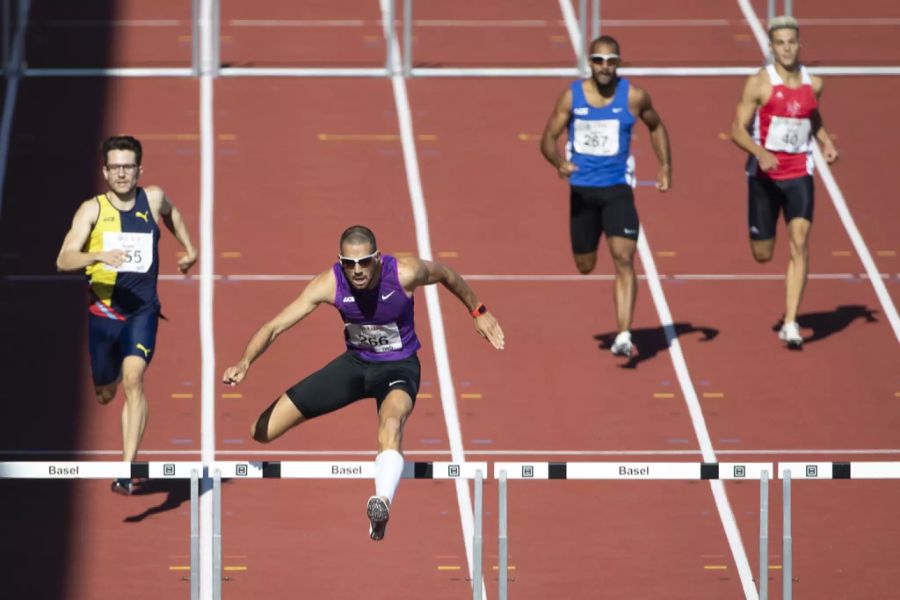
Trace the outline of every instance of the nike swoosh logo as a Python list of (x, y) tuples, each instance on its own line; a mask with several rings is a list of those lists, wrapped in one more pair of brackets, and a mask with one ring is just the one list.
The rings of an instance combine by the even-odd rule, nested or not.
[(624, 109), (620, 108), (613, 108), (612, 111), (614, 113), (618, 113), (622, 111)]
[(629, 235), (632, 234), (637, 233), (637, 230), (627, 229), (629, 228), (624, 228), (624, 233), (629, 234)]
[(396, 290), (393, 290), (387, 294), (383, 294), (381, 297), (381, 298), (383, 301), (388, 299), (394, 294)]
[(389, 387), (399, 383), (405, 383), (405, 380), (397, 380), (389, 382)]

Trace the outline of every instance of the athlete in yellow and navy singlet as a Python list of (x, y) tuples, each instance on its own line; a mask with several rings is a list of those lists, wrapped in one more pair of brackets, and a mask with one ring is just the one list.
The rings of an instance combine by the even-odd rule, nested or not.
[(84, 249), (88, 253), (120, 248), (125, 254), (124, 263), (116, 269), (98, 261), (84, 270), (90, 286), (89, 336), (93, 378), (96, 385), (107, 385), (119, 379), (122, 361), (127, 356), (137, 356), (149, 363), (154, 349), (160, 306), (157, 292), (159, 227), (153, 216), (145, 190), (137, 187), (133, 208), (127, 211), (116, 209), (105, 194), (95, 197), (101, 210)]

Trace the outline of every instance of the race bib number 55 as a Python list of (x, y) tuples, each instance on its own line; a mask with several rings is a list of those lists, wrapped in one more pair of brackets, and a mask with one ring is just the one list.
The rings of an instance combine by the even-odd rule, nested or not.
[(351, 345), (359, 349), (380, 353), (402, 349), (402, 343), (397, 323), (391, 323), (378, 325), (370, 324), (357, 324), (347, 323), (346, 328), (348, 339)]
[(582, 120), (576, 119), (574, 123), (574, 150), (582, 154), (596, 156), (616, 156), (619, 151), (619, 121), (615, 119), (595, 120)]
[(124, 252), (124, 262), (118, 267), (112, 267), (108, 265), (103, 266), (108, 271), (147, 273), (154, 262), (152, 233), (103, 232), (103, 251), (120, 250)]

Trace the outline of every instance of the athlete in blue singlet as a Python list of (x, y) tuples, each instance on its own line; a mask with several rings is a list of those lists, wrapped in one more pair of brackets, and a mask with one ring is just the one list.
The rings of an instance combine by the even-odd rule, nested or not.
[[(130, 462), (135, 459), (146, 423), (148, 408), (143, 389), (144, 372), (154, 356), (160, 304), (157, 292), (159, 224), (160, 218), (184, 248), (186, 254), (179, 260), (178, 267), (185, 274), (198, 259), (180, 212), (157, 186), (137, 187), (142, 171), (142, 148), (139, 141), (129, 136), (117, 136), (105, 140), (102, 146), (103, 172), (109, 191), (84, 202), (77, 211), (57, 259), (57, 268), (61, 271), (84, 270), (89, 283), (89, 345), (93, 380), (98, 401), (105, 405), (115, 397), (118, 384), (122, 382), (125, 395), (122, 417), (123, 460)], [(133, 485), (129, 478), (113, 481), (113, 491), (125, 494), (131, 493)]]
[[(541, 153), (554, 167), (560, 177), (570, 181), (570, 229), (573, 255), (577, 269), (583, 274), (591, 273), (595, 267), (597, 249), (601, 235), (605, 233), (616, 271), (614, 295), (618, 333), (611, 348), (613, 354), (631, 357), (635, 352), (630, 333), (636, 295), (636, 278), (632, 262), (640, 229), (632, 189), (635, 184), (633, 160), (630, 153), (631, 131), (637, 119), (643, 121), (649, 130), (651, 144), (659, 162), (657, 188), (664, 192), (671, 186), (671, 159), (667, 132), (646, 91), (617, 76), (617, 68), (620, 63), (619, 43), (610, 36), (601, 36), (591, 43), (591, 77), (573, 82), (561, 95), (545, 127), (541, 142)], [(567, 131), (566, 156), (560, 153), (557, 140)]]
[(344, 322), (346, 352), (289, 389), (264, 411), (251, 427), (251, 436), (261, 443), (272, 441), (302, 422), (335, 411), (363, 398), (375, 398), (379, 418), (378, 433), (378, 452), (375, 462), (375, 493), (367, 503), (371, 539), (380, 540), (384, 535), (391, 503), (403, 470), (401, 443), (404, 423), (413, 409), (419, 385), (420, 368), (416, 353), (420, 345), (415, 333), (413, 292), (420, 286), (440, 283), (464, 303), (474, 318), (475, 330), (497, 349), (502, 349), (504, 342), (502, 329), (461, 276), (448, 266), (412, 257), (397, 258), (379, 253), (373, 232), (364, 226), (352, 226), (342, 233), (338, 263), (315, 277), (294, 301), (254, 334), (237, 364), (224, 371), (224, 383), (235, 385), (244, 379), (251, 364), (269, 347), (276, 337), (302, 320), (321, 304), (331, 304), (338, 309)]

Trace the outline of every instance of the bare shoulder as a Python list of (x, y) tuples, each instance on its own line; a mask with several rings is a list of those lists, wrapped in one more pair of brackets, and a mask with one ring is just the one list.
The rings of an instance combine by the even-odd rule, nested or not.
[(164, 190), (160, 187), (156, 185), (149, 185), (144, 188), (148, 201), (152, 208), (156, 209), (160, 207), (166, 196)]
[(332, 268), (315, 275), (303, 292), (315, 303), (326, 303), (333, 304), (337, 286), (337, 282)]
[(90, 225), (94, 225), (99, 217), (100, 209), (100, 205), (96, 197), (93, 197), (82, 202), (76, 211), (75, 216), (75, 221), (82, 221)]
[(637, 109), (642, 110), (652, 105), (652, 102), (648, 91), (632, 83), (629, 85), (628, 96), (628, 101), (630, 106)]
[(819, 76), (810, 74), (811, 84), (814, 92), (816, 96), (819, 96), (822, 92), (824, 88), (824, 79)]
[(571, 110), (573, 102), (573, 97), (572, 93), (571, 86), (566, 86), (566, 87), (559, 96), (557, 100), (556, 107), (557, 111), (562, 112), (567, 112)]
[(397, 257), (398, 278), (402, 287), (410, 291), (419, 285), (425, 276), (427, 278), (427, 266), (426, 262), (419, 258), (411, 256)]
[(764, 97), (767, 96), (766, 89), (771, 87), (771, 84), (768, 73), (765, 68), (760, 68), (757, 72), (749, 76), (745, 83), (743, 94), (743, 100), (746, 101), (752, 100), (761, 103)]

